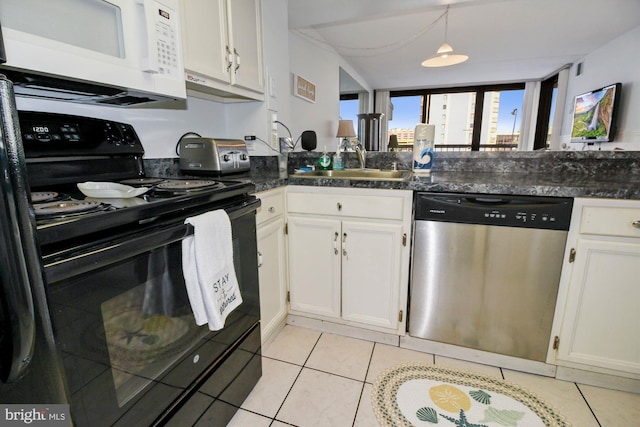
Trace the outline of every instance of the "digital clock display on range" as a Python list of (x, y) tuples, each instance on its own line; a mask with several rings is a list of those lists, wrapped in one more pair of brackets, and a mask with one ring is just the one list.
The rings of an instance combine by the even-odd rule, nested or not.
[(40, 133), (49, 133), (49, 128), (46, 126), (33, 126), (32, 128), (33, 132)]

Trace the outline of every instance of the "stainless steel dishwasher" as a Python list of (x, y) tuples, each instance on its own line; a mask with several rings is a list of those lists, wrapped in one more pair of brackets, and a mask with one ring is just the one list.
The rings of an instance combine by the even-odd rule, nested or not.
[(573, 203), (572, 199), (529, 196), (500, 196), (472, 194), (416, 193), (414, 239), (410, 289), (409, 336), (537, 361), (545, 361), (558, 288), (563, 256)]

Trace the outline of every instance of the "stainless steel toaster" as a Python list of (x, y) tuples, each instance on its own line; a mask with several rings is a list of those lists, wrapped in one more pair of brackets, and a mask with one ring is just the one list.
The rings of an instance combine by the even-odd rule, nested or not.
[(204, 138), (185, 138), (180, 141), (180, 153), (179, 166), (182, 171), (197, 174), (224, 174), (248, 171), (250, 168), (250, 159), (245, 142), (241, 140), (224, 139)]

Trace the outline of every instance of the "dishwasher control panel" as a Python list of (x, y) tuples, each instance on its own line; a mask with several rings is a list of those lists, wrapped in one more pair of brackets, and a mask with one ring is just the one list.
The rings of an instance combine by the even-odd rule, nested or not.
[(552, 197), (497, 195), (450, 193), (432, 193), (418, 192), (415, 197), (415, 220), (435, 221), (489, 225), (559, 230), (568, 230), (569, 226), (573, 202), (572, 198), (558, 198)]

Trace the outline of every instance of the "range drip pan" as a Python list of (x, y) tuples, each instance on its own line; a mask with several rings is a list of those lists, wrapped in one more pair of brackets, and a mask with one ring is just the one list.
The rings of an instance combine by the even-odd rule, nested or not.
[(211, 180), (177, 180), (175, 181), (170, 181), (161, 183), (154, 186), (154, 191), (163, 191), (175, 193), (185, 193), (194, 191), (215, 189), (224, 187), (223, 183)]
[(59, 193), (51, 191), (44, 191), (40, 192), (32, 192), (31, 194), (31, 198), (33, 203), (42, 203), (55, 200), (59, 197)]
[(89, 212), (105, 210), (109, 208), (109, 205), (95, 201), (65, 200), (67, 201), (59, 201), (35, 204), (34, 207), (34, 211), (37, 217), (58, 218), (62, 218), (71, 215), (83, 214)]

